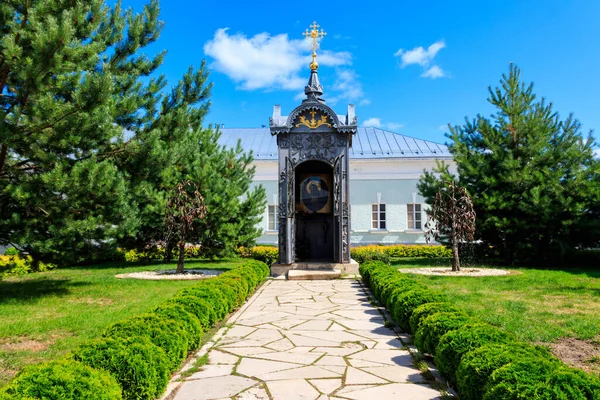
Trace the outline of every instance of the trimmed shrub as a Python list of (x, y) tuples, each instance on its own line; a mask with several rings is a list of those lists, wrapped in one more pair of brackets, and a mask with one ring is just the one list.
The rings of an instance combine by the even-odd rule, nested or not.
[(382, 261), (389, 264), (391, 258), (448, 258), (452, 256), (450, 249), (440, 245), (369, 245), (365, 246), (360, 246), (351, 248), (351, 257), (361, 264), (365, 262), (377, 260)]
[(445, 301), (447, 298), (440, 293), (424, 288), (415, 288), (404, 293), (400, 294), (394, 298), (394, 303), (392, 306), (392, 316), (395, 320), (405, 332), (410, 332), (410, 318), (412, 315), (414, 309), (421, 305), (426, 303), (441, 302)]
[(481, 346), (492, 343), (507, 343), (513, 339), (510, 335), (496, 327), (480, 322), (466, 324), (456, 330), (450, 331), (441, 337), (437, 346), (434, 362), (440, 373), (444, 376), (453, 387), (456, 383), (456, 371), (464, 354)]
[(397, 302), (399, 297), (408, 292), (417, 289), (421, 289), (428, 290), (425, 286), (414, 280), (411, 279), (403, 281), (396, 287), (392, 289), (390, 294), (385, 302), (386, 309), (392, 313), (394, 306)]
[(448, 258), (452, 256), (451, 249), (441, 245), (391, 245), (389, 246), (385, 246), (385, 251), (390, 257), (397, 258)]
[(559, 359), (554, 359), (550, 352), (546, 348), (517, 342), (498, 344), (488, 344), (468, 352), (464, 354), (456, 371), (456, 385), (462, 400), (481, 400), (483, 395), (483, 391), (487, 384), (492, 373), (496, 370), (510, 363), (521, 360), (531, 360), (544, 359), (560, 363)]
[(234, 290), (235, 294), (234, 308), (240, 305), (244, 302), (246, 297), (245, 292), (244, 286), (242, 285), (240, 277), (235, 277), (228, 275), (223, 274), (218, 277), (220, 283), (225, 285)]
[(194, 350), (199, 346), (203, 333), (202, 327), (198, 318), (194, 315), (186, 311), (181, 305), (175, 304), (163, 304), (151, 312), (164, 319), (169, 319), (177, 321), (181, 323), (187, 334), (188, 344), (188, 351)]
[(240, 305), (245, 300), (248, 295), (250, 291), (250, 285), (244, 275), (238, 272), (236, 267), (236, 270), (231, 270), (221, 275), (227, 278), (232, 278), (238, 280), (237, 284), (241, 289), (240, 293), (241, 295), (241, 300)]
[(447, 302), (434, 302), (423, 304), (414, 309), (409, 321), (410, 323), (411, 332), (417, 332), (418, 329), (422, 321), (429, 316), (438, 312), (459, 312), (459, 310), (454, 306)]
[(359, 272), (361, 276), (363, 281), (369, 286), (370, 286), (370, 273), (386, 264), (378, 261), (368, 261), (370, 262), (361, 263), (359, 267)]
[(213, 306), (214, 314), (214, 320), (210, 321), (210, 317), (209, 320), (211, 326), (217, 321), (223, 319), (228, 313), (228, 306), (227, 302), (223, 301), (222, 292), (213, 287), (202, 285), (192, 287), (183, 289), (176, 294), (179, 296), (189, 296), (204, 300), (209, 304)]
[(165, 389), (169, 379), (169, 362), (165, 352), (144, 337), (137, 337), (129, 339), (111, 338), (102, 338), (87, 343), (77, 348), (73, 353), (74, 359), (88, 366), (110, 372), (117, 381), (121, 387), (124, 399), (139, 400), (149, 400), (157, 398)]
[(103, 400), (115, 400), (122, 399), (121, 389), (115, 379), (108, 372), (96, 370), (75, 360), (63, 359), (25, 367), (18, 373), (11, 383), (0, 392), (0, 396), (4, 395), (14, 399), (29, 399), (59, 400), (72, 399)]
[(490, 380), (484, 391), (483, 400), (490, 400), (594, 400), (600, 397), (600, 386), (596, 380), (580, 371), (572, 370), (561, 364), (545, 360), (530, 360), (528, 361), (517, 361), (500, 368), (492, 373)]
[(278, 260), (278, 255), (279, 255), (277, 247), (265, 246), (255, 246), (249, 250), (249, 257), (262, 262), (269, 266), (274, 263)]
[(165, 304), (174, 305), (181, 305), (185, 310), (198, 318), (202, 328), (206, 333), (214, 324), (216, 320), (216, 313), (212, 305), (205, 300), (191, 295), (180, 296), (182, 295), (168, 299)]
[(133, 317), (123, 321), (115, 323), (109, 326), (104, 333), (103, 337), (118, 337), (126, 339), (128, 338), (145, 337), (149, 338), (152, 343), (164, 350), (168, 358), (171, 371), (176, 369), (187, 356), (188, 344), (187, 334), (182, 326), (178, 321), (170, 319), (164, 319), (155, 314), (145, 314), (139, 316)]
[(379, 261), (389, 265), (391, 260), (389, 255), (384, 251), (385, 247), (381, 246), (373, 245), (375, 246), (363, 246), (351, 248), (350, 252), (351, 254), (351, 258), (358, 262), (360, 264), (371, 261)]
[(438, 344), (442, 336), (448, 332), (458, 329), (466, 323), (470, 318), (465, 314), (460, 312), (439, 312), (429, 316), (422, 321), (415, 335), (415, 344), (421, 353), (428, 353), (435, 356)]
[(235, 309), (237, 301), (237, 294), (234, 288), (231, 287), (221, 280), (213, 279), (204, 281), (203, 287), (213, 288), (221, 293), (221, 299), (224, 303), (226, 305), (227, 313), (229, 313)]

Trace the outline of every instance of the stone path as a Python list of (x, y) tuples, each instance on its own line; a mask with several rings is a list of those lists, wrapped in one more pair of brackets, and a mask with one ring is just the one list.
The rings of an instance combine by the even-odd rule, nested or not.
[(393, 330), (384, 327), (384, 320), (379, 311), (368, 302), (368, 298), (360, 283), (353, 280), (315, 281), (293, 281), (273, 280), (266, 283), (230, 320), (227, 327), (215, 337), (208, 354), (209, 362), (201, 370), (188, 377), (181, 383), (182, 378), (171, 383), (169, 388), (177, 393), (167, 397), (179, 400), (237, 399), (313, 400), (338, 399), (372, 400), (397, 399), (410, 400), (441, 399), (441, 393), (427, 385), (419, 370), (413, 367), (413, 360), (409, 352), (402, 349), (402, 343)]

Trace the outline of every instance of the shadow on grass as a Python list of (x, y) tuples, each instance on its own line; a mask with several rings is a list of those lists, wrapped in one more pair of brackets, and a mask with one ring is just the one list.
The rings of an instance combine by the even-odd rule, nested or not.
[(0, 281), (0, 304), (11, 300), (30, 301), (46, 296), (62, 296), (70, 294), (72, 288), (77, 287), (91, 285), (87, 282), (73, 282), (67, 279), (33, 279), (35, 280), (13, 281)]

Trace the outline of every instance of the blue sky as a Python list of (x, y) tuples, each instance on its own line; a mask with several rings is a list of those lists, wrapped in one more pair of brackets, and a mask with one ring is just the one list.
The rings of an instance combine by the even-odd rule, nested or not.
[[(301, 34), (315, 19), (327, 33), (319, 51), (319, 76), (325, 92), (324, 99), (340, 114), (345, 114), (347, 103), (356, 104), (360, 125), (378, 126), (395, 132), (443, 143), (447, 124), (461, 124), (466, 116), (489, 115), (495, 110), (487, 103), (488, 85), (496, 86), (512, 61), (521, 68), (523, 80), (535, 82), (535, 92), (553, 103), (562, 118), (572, 112), (582, 123), (584, 132), (600, 129), (600, 1), (537, 0), (471, 1), (396, 1), (250, 2), (246, 1), (208, 2), (162, 0), (160, 17), (166, 23), (161, 39), (147, 51), (168, 50), (162, 71), (173, 85), (190, 65), (198, 66), (204, 58), (208, 62), (214, 87), (211, 98), (212, 108), (205, 122), (223, 124), (227, 127), (257, 127), (268, 124), (273, 105), (280, 104), (286, 116), (300, 103), (300, 97), (309, 75), (310, 51)], [(124, 6), (140, 10), (146, 0), (123, 0)]]

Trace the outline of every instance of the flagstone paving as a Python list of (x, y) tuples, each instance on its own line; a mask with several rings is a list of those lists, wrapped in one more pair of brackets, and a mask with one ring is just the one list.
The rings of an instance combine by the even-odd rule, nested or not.
[(393, 330), (384, 327), (384, 319), (378, 310), (370, 304), (366, 293), (359, 282), (347, 279), (330, 281), (290, 281), (276, 280), (268, 281), (230, 320), (208, 352), (209, 363), (185, 379), (180, 378), (170, 384), (170, 388), (176, 388), (175, 394), (168, 397), (178, 400), (244, 399), (248, 400), (281, 399), (287, 400), (366, 399), (382, 400), (400, 398), (406, 400), (441, 399), (441, 393), (428, 385), (418, 369), (413, 366), (413, 359)]

